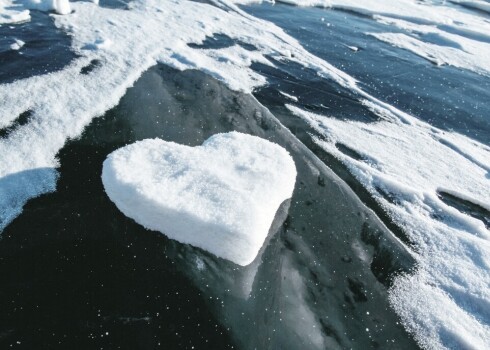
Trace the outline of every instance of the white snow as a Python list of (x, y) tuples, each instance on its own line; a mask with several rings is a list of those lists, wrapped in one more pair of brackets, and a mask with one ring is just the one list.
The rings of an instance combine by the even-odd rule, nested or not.
[(21, 49), (25, 44), (25, 42), (21, 40), (17, 39), (14, 39), (14, 44), (13, 42), (10, 46), (11, 50), (17, 51)]
[(18, 2), (24, 4), (25, 7), (30, 9), (44, 11), (53, 11), (58, 14), (65, 15), (71, 13), (71, 8), (69, 0), (18, 0)]
[(490, 13), (490, 4), (488, 1), (482, 0), (449, 0), (450, 2), (464, 6), (474, 9), (489, 13)]
[(31, 20), (29, 9), (43, 11), (53, 11), (57, 14), (64, 15), (71, 13), (71, 8), (69, 0), (0, 0), (0, 24), (15, 23)]
[(250, 264), (255, 258), (266, 237), (277, 210), (282, 202), (292, 196), (296, 177), (295, 164), (288, 152), (280, 146), (261, 138), (235, 132), (213, 135), (200, 146), (191, 147), (156, 139), (143, 140), (116, 150), (108, 156), (103, 166), (102, 180), (108, 196), (124, 214), (149, 229), (160, 231), (172, 239), (198, 247), (243, 266)]
[(0, 24), (8, 24), (22, 22), (30, 20), (30, 14), (29, 10), (26, 10), (23, 6), (14, 4), (11, 0), (0, 0)]
[(282, 91), (279, 91), (280, 94), (291, 100), (295, 102), (298, 102), (298, 98), (297, 97), (286, 93)]
[[(393, 115), (382, 115), (382, 121), (368, 124), (360, 122), (339, 120), (311, 113), (289, 105), (291, 111), (305, 120), (317, 131), (323, 135), (322, 139), (315, 138), (316, 143), (341, 160), (398, 224), (402, 226), (416, 246), (419, 267), (417, 274), (397, 279), (389, 294), (394, 307), (420, 343), (428, 349), (465, 348), (486, 349), (490, 344), (490, 328), (488, 324), (490, 313), (490, 234), (482, 222), (445, 204), (437, 195), (438, 191), (448, 192), (486, 208), (490, 208), (490, 180), (488, 176), (490, 167), (490, 148), (459, 134), (439, 130), (414, 118), (409, 125)], [(337, 144), (345, 145), (360, 154), (362, 159), (355, 159), (341, 152)]]
[[(490, 76), (490, 63), (487, 58), (490, 53), (490, 46), (487, 42), (476, 40), (472, 38), (454, 34), (448, 32), (440, 29), (436, 26), (430, 25), (417, 24), (399, 19), (395, 19), (382, 16), (374, 16), (377, 21), (388, 26), (393, 26), (403, 30), (407, 33), (368, 33), (382, 41), (386, 42), (394, 46), (408, 50), (438, 65), (451, 65), (455, 67), (467, 69), (483, 75)], [(445, 40), (454, 46), (440, 45), (424, 41), (424, 35), (432, 34), (439, 38), (442, 42)]]
[(111, 45), (112, 47), (112, 42), (110, 39), (98, 38), (92, 43), (89, 43), (82, 47), (82, 49), (89, 50), (99, 50), (108, 49)]

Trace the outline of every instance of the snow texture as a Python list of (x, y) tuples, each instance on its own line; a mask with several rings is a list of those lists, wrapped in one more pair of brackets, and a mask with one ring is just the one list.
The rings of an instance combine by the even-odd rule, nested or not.
[(44, 11), (53, 11), (58, 14), (63, 15), (69, 14), (71, 12), (71, 8), (69, 0), (18, 0), (18, 2), (24, 4), (25, 7), (30, 9)]
[(103, 166), (102, 180), (108, 196), (124, 214), (149, 229), (160, 231), (172, 239), (198, 247), (243, 266), (250, 264), (255, 258), (266, 238), (276, 212), (282, 202), (292, 196), (296, 177), (295, 164), (288, 152), (280, 146), (258, 137), (233, 132), (213, 135), (199, 147), (190, 147), (157, 139), (148, 139), (120, 148), (109, 155)]
[[(417, 247), (418, 270), (415, 275), (398, 278), (390, 292), (390, 296), (393, 306), (402, 317), (404, 323), (415, 335), (420, 344), (429, 349), (487, 349), (490, 344), (490, 233), (483, 222), (443, 202), (439, 196), (442, 191), (490, 210), (490, 148), (459, 134), (439, 130), (414, 118), (409, 125), (394, 116), (381, 115), (383, 121), (367, 124), (360, 122), (339, 120), (311, 113), (290, 105), (289, 109), (296, 115), (304, 119), (324, 137), (315, 139), (316, 143), (342, 161), (390, 215), (408, 234)], [(358, 158), (343, 152), (341, 146), (347, 147), (359, 154)]]

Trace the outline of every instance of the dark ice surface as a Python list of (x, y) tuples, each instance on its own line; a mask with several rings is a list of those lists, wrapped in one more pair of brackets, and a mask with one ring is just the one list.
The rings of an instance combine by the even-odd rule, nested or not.
[[(69, 142), (60, 153), (60, 176), (56, 192), (31, 200), (25, 207), (24, 212), (5, 229), (0, 239), (0, 348), (47, 349), (223, 349), (228, 348), (251, 349), (412, 349), (418, 347), (403, 328), (387, 300), (387, 288), (396, 274), (414, 269), (414, 260), (404, 247), (385, 226), (338, 177), (252, 96), (231, 91), (221, 83), (199, 71), (179, 72), (159, 64), (146, 72), (125, 95), (118, 106), (92, 122), (80, 139)], [(157, 137), (192, 146), (199, 145), (212, 134), (235, 130), (269, 139), (285, 147), (294, 158), (298, 172), (296, 187), (292, 199), (283, 204), (277, 214), (266, 244), (256, 260), (248, 267), (240, 267), (196, 248), (170, 240), (160, 233), (148, 231), (121, 214), (104, 193), (100, 177), (103, 161), (108, 153), (126, 144), (146, 138)]]
[[(57, 71), (63, 68), (71, 62), (76, 56), (71, 50), (71, 40), (68, 34), (57, 28), (54, 24), (53, 19), (48, 14), (37, 11), (31, 11), (31, 21), (6, 25), (0, 25), (0, 83), (8, 83), (16, 80), (49, 73)], [(20, 50), (11, 50), (10, 46), (15, 43), (15, 38), (26, 43)]]

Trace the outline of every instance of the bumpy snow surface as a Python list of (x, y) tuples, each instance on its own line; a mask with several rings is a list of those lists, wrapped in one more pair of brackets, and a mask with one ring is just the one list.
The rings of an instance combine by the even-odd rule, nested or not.
[(212, 136), (200, 147), (190, 147), (157, 139), (147, 139), (121, 148), (110, 154), (104, 163), (102, 177), (107, 194), (123, 213), (148, 229), (157, 230), (178, 241), (202, 248), (218, 256), (232, 261), (240, 265), (247, 265), (254, 260), (266, 237), (277, 210), (281, 203), (292, 196), (296, 177), (295, 164), (288, 152), (278, 145), (257, 137), (233, 132)]

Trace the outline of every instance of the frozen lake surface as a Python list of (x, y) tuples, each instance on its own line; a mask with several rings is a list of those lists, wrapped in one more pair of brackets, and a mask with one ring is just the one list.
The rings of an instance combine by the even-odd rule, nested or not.
[[(0, 311), (0, 347), (52, 349), (193, 349), (342, 349), (487, 348), (490, 344), (490, 74), (486, 55), (490, 49), (490, 21), (486, 1), (367, 1), (360, 4), (347, 0), (301, 3), (320, 7), (300, 7), (284, 4), (137, 0), (59, 3), (48, 12), (25, 1), (0, 0)], [(212, 135), (233, 131), (258, 136), (286, 148), (295, 162), (297, 177), (292, 198), (281, 205), (255, 261), (244, 267), (144, 228), (122, 214), (106, 195), (101, 178), (103, 162), (111, 152), (137, 141), (155, 137), (186, 146), (199, 146)]]

